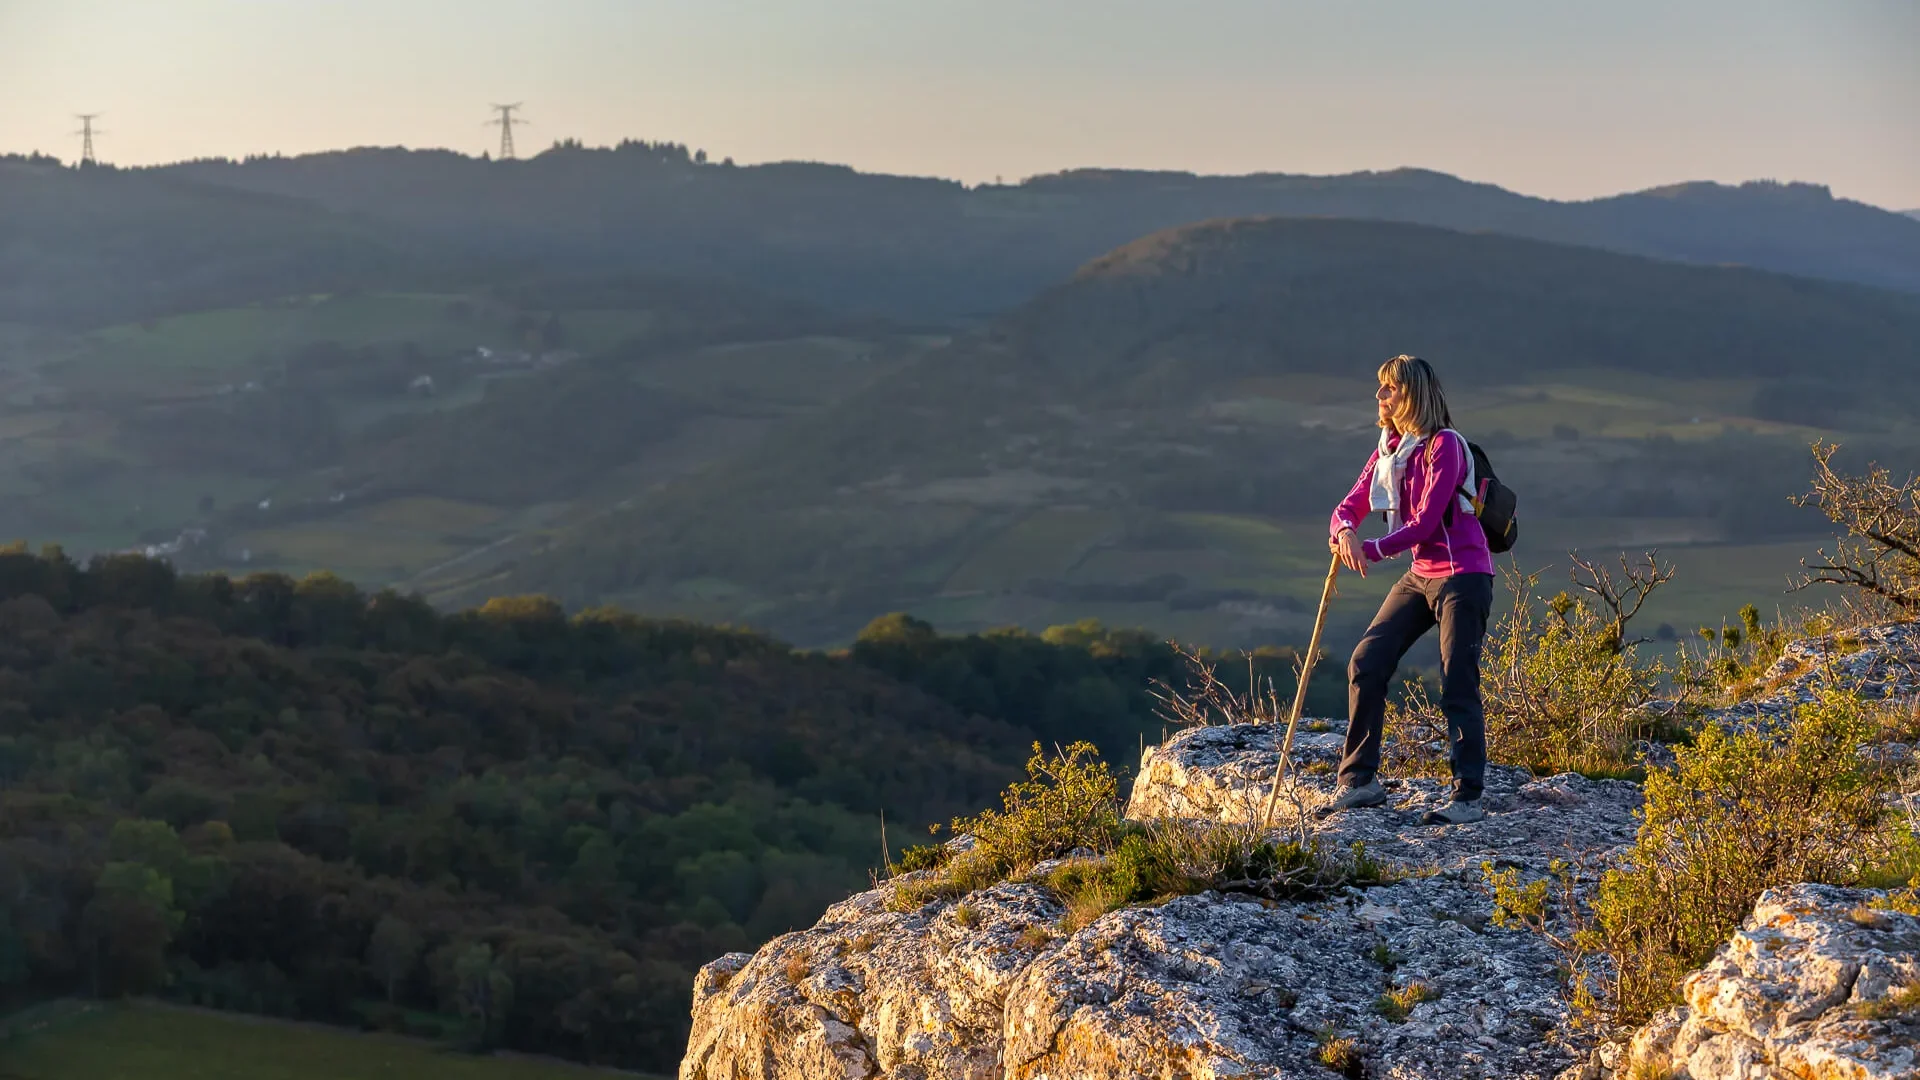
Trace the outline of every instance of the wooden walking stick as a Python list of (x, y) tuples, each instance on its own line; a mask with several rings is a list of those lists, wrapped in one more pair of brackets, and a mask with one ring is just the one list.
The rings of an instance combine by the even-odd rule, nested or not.
[(1325, 620), (1331, 599), (1335, 592), (1335, 581), (1341, 565), (1339, 552), (1334, 552), (1325, 582), (1308, 648), (1302, 663), (1299, 679), (1276, 771), (1262, 817), (1261, 828), (1263, 832), (1269, 828), (1281, 783), (1287, 768), (1298, 722), (1302, 714), (1312, 669), (1316, 661)]

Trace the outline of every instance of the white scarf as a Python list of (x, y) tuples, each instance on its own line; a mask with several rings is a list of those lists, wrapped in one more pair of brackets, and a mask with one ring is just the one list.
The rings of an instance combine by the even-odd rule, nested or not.
[(1424, 441), (1424, 436), (1408, 435), (1402, 437), (1397, 448), (1390, 447), (1391, 429), (1383, 427), (1380, 431), (1378, 453), (1371, 480), (1370, 508), (1375, 511), (1385, 511), (1388, 533), (1400, 529), (1401, 490), (1406, 469), (1415, 449)]
[[(1415, 434), (1403, 436), (1397, 448), (1390, 448), (1389, 441), (1392, 431), (1382, 427), (1378, 448), (1378, 455), (1371, 479), (1370, 509), (1386, 512), (1388, 532), (1397, 531), (1401, 526), (1401, 493), (1407, 465), (1417, 447), (1424, 442), (1425, 436)], [(1476, 490), (1471, 455), (1467, 459), (1464, 486), (1470, 491)], [(1474, 513), (1473, 505), (1465, 496), (1459, 496), (1462, 507), (1467, 513)], [(1463, 448), (1466, 440), (1460, 439)]]

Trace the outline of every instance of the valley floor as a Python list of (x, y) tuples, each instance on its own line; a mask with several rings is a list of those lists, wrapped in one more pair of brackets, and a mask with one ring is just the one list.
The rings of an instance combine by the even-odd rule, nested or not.
[(644, 1074), (597, 1069), (526, 1056), (484, 1057), (460, 1053), (429, 1041), (148, 1002), (124, 1004), (58, 1003), (35, 1011), (46, 1015), (44, 1026), (33, 1016), (16, 1018), (24, 1033), (0, 1037), (0, 1080), (456, 1080), (589, 1080), (594, 1077), (657, 1080)]

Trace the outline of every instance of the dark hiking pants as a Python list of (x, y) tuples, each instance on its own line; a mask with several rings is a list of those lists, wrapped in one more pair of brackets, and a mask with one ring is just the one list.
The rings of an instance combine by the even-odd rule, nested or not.
[(1479, 689), (1479, 660), (1492, 601), (1493, 580), (1491, 574), (1465, 574), (1428, 578), (1408, 572), (1395, 584), (1354, 651), (1349, 667), (1349, 723), (1338, 778), (1341, 783), (1359, 786), (1373, 780), (1380, 767), (1386, 695), (1401, 658), (1423, 634), (1438, 624), (1442, 670), (1441, 707), (1447, 721), (1450, 763), (1456, 799), (1478, 799), (1482, 794), (1486, 759), (1484, 714)]

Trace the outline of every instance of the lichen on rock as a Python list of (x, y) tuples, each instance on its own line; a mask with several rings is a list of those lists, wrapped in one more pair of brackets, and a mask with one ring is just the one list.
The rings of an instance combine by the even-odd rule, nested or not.
[(1675, 1080), (1742, 1080), (1777, 1077), (1798, 1080), (1920, 1080), (1920, 1006), (1886, 1008), (1891, 993), (1920, 984), (1920, 917), (1870, 906), (1884, 892), (1801, 884), (1765, 892), (1744, 925), (1682, 989), (1686, 1004), (1666, 1011), (1636, 1033), (1614, 1069), (1593, 1062), (1569, 1074), (1582, 1080), (1660, 1076)]
[[(1420, 867), (1419, 873), (1315, 902), (1279, 903), (1214, 891), (1113, 911), (1070, 935), (1057, 932), (1062, 905), (1040, 884), (1013, 882), (904, 913), (887, 910), (894, 889), (920, 875), (906, 875), (835, 906), (813, 928), (776, 939), (751, 958), (722, 957), (700, 974), (683, 1080), (786, 1078), (1238, 1078), (1336, 1075), (1315, 1061), (1320, 1044), (1332, 1035), (1354, 1039), (1373, 1077), (1552, 1077), (1586, 1049), (1551, 1038), (1567, 1021), (1553, 950), (1534, 934), (1495, 927), (1478, 866), (1492, 859), (1541, 875), (1553, 857), (1602, 854), (1631, 839), (1636, 785), (1566, 776), (1536, 782), (1521, 770), (1497, 769), (1489, 780), (1491, 815), (1483, 823), (1440, 829), (1418, 826), (1419, 812), (1445, 797), (1440, 781), (1410, 780), (1395, 787), (1395, 806), (1339, 815), (1323, 830), (1325, 843), (1366, 842), (1369, 850)], [(1148, 756), (1151, 768), (1135, 788), (1131, 813), (1174, 801), (1164, 776), (1197, 791), (1220, 792), (1212, 805), (1188, 800), (1189, 815), (1231, 820), (1249, 804), (1234, 792), (1266, 784), (1276, 759), (1271, 729), (1249, 726), (1185, 730)], [(1382, 1006), (1384, 996), (1417, 982), (1425, 995), (1399, 1016)], [(1330, 777), (1303, 774), (1301, 796), (1325, 801)], [(1324, 735), (1302, 737), (1300, 761), (1330, 752)]]
[[(894, 912), (895, 892), (928, 872), (890, 880), (830, 908), (816, 925), (709, 964), (696, 979), (693, 1028), (681, 1080), (989, 1080), (1239, 1080), (1339, 1076), (1323, 1063), (1322, 1047), (1336, 1040), (1357, 1050), (1350, 1074), (1398, 1080), (1652, 1080), (1920, 1080), (1920, 1017), (1902, 1011), (1920, 977), (1920, 917), (1863, 907), (1874, 893), (1805, 884), (1766, 892), (1743, 928), (1683, 987), (1686, 1004), (1607, 1044), (1570, 1023), (1560, 957), (1540, 935), (1496, 924), (1483, 863), (1535, 882), (1565, 859), (1588, 884), (1633, 844), (1642, 794), (1638, 784), (1489, 766), (1484, 821), (1440, 828), (1419, 826), (1420, 814), (1446, 801), (1448, 783), (1434, 778), (1388, 779), (1388, 806), (1334, 815), (1313, 830), (1322, 845), (1364, 844), (1369, 855), (1408, 869), (1388, 882), (1310, 901), (1278, 902), (1218, 890), (1110, 911), (1070, 934), (1061, 928), (1063, 905), (1036, 877)], [(1127, 817), (1258, 821), (1277, 765), (1279, 732), (1273, 724), (1191, 727), (1143, 754)], [(1763, 698), (1714, 718), (1735, 723), (1784, 711), (1822, 685), (1864, 684), (1877, 697), (1911, 694), (1920, 629), (1870, 628), (1841, 661), (1790, 648)], [(1340, 736), (1310, 728), (1299, 734), (1278, 826), (1294, 828), (1332, 793)]]

